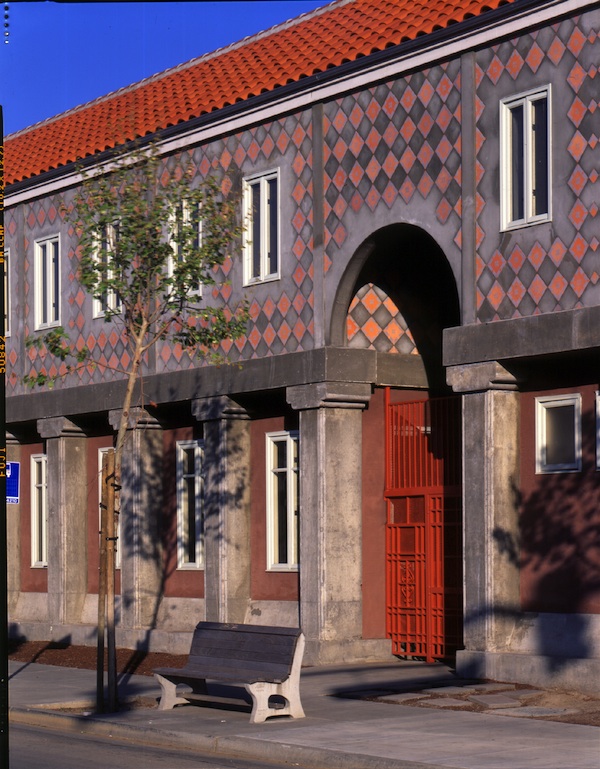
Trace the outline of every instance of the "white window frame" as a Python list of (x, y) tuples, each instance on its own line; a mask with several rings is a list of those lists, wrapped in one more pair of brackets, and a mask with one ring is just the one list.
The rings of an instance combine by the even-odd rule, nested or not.
[[(535, 403), (536, 439), (536, 474), (542, 474), (573, 472), (580, 472), (582, 467), (581, 395), (576, 393), (561, 395), (537, 397)], [(546, 453), (547, 442), (546, 427), (546, 417), (549, 409), (571, 405), (573, 409), (574, 460), (570, 462), (550, 464), (547, 460)]]
[[(31, 568), (46, 568), (48, 564), (48, 489), (47, 456), (43, 454), (35, 454), (30, 457), (30, 487), (31, 491), (30, 502), (31, 530)], [(41, 477), (38, 482), (38, 468), (41, 472)]]
[[(500, 101), (500, 185), (501, 189), (500, 200), (502, 230), (508, 230), (551, 220), (552, 204), (552, 112), (551, 85), (533, 90)], [(545, 99), (547, 107), (546, 162), (547, 211), (535, 215), (535, 135), (534, 103)], [(513, 192), (515, 184), (514, 173), (514, 163), (512, 143), (512, 111), (521, 106), (523, 110), (523, 177), (521, 181), (523, 188), (523, 216), (518, 217), (513, 214)]]
[[(176, 214), (172, 213), (169, 218), (168, 230), (169, 234), (169, 243), (173, 253), (167, 260), (167, 275), (170, 279), (173, 275), (176, 260), (180, 258), (178, 254), (178, 246), (174, 239), (174, 236), (177, 225), (176, 220)], [(182, 223), (188, 225), (193, 222), (191, 205), (189, 200), (185, 199), (180, 202), (181, 207)], [(202, 248), (203, 228), (203, 221), (199, 210), (198, 209), (197, 229), (197, 247)], [(202, 297), (202, 284), (198, 283), (197, 287), (191, 288), (189, 292), (190, 296)]]
[[(267, 571), (298, 571), (299, 501), (299, 431), (279, 431), (266, 434), (266, 497), (267, 519)], [(282, 561), (279, 555), (278, 539), (277, 482), (279, 473), (287, 476), (286, 491), (286, 533), (287, 561)], [(279, 443), (284, 443), (286, 447), (286, 468), (279, 468), (276, 464), (276, 450)], [(296, 456), (296, 462), (292, 461)]]
[[(243, 195), (244, 217), (243, 244), (244, 286), (280, 279), (281, 257), (280, 236), (281, 230), (280, 191), (280, 177), (279, 168), (247, 177), (243, 179)], [(254, 241), (255, 224), (253, 210), (254, 190), (258, 192), (259, 221), (257, 225), (259, 238), (258, 246)], [(272, 230), (272, 211), (275, 215), (275, 250), (276, 270), (271, 269), (271, 245), (273, 241)], [(271, 200), (270, 184), (274, 180), (276, 184), (275, 201)]]
[(9, 274), (10, 256), (10, 249), (6, 248), (4, 252), (4, 337), (10, 337), (10, 310), (11, 306), (10, 295), (10, 278)]
[[(98, 512), (99, 516), (98, 521), (99, 527), (98, 529), (101, 534), (101, 517), (102, 511), (101, 507), (102, 499), (102, 467), (104, 455), (114, 447), (111, 446), (98, 448)], [(121, 554), (122, 550), (121, 535), (121, 516), (117, 514), (116, 518), (115, 537), (117, 538), (115, 542), (115, 569), (121, 569)]]
[(60, 304), (61, 272), (60, 255), (61, 251), (59, 234), (35, 241), (34, 272), (35, 329), (38, 330), (55, 327), (60, 324)]
[[(119, 311), (121, 307), (120, 297), (115, 290), (108, 291), (103, 299), (93, 298), (93, 318), (103, 318), (108, 311)], [(115, 251), (118, 235), (117, 230), (117, 225), (113, 224), (106, 225), (104, 237), (101, 242), (97, 244), (96, 251), (96, 262), (100, 262), (104, 258), (104, 254), (107, 255)], [(113, 275), (107, 266), (106, 274), (109, 278)]]
[[(176, 474), (177, 496), (177, 568), (181, 570), (200, 570), (204, 568), (204, 524), (203, 491), (204, 480), (203, 475), (203, 467), (204, 445), (202, 440), (185, 440), (176, 442)], [(195, 561), (190, 561), (185, 534), (186, 526), (184, 503), (186, 488), (186, 478), (184, 460), (186, 451), (192, 449), (194, 452), (194, 469), (195, 529), (196, 533), (195, 550)]]

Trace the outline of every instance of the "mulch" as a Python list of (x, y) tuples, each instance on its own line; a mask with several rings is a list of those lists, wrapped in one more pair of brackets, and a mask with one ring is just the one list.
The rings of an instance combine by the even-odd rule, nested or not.
[[(59, 642), (10, 640), (8, 648), (8, 659), (24, 663), (36, 663), (66, 667), (95, 670), (97, 666), (97, 648), (93, 646), (77, 646)], [(151, 676), (154, 669), (160, 667), (184, 667), (188, 655), (177, 655), (166, 653), (138, 651), (118, 648), (117, 653), (117, 671), (118, 675), (129, 674), (146, 675)], [(105, 655), (105, 670), (106, 668), (106, 653)]]

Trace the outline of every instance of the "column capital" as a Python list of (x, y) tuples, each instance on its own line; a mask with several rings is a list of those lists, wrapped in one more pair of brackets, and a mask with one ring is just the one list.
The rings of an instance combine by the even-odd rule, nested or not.
[(78, 426), (65, 417), (45, 417), (37, 420), (37, 431), (42, 439), (46, 439), (70, 436), (81, 436), (85, 435), (84, 431)]
[(308, 384), (291, 386), (286, 389), (286, 400), (294, 410), (304, 410), (324, 408), (353, 409), (364, 409), (370, 400), (372, 393), (372, 389), (370, 383), (342, 382), (334, 382), (329, 381)]
[(213, 396), (193, 400), (191, 406), (192, 413), (196, 420), (201, 422), (216, 421), (221, 419), (238, 420), (247, 420), (250, 418), (246, 409), (228, 396)]
[[(132, 430), (141, 427), (145, 429), (156, 429), (160, 428), (160, 424), (156, 418), (150, 414), (142, 407), (134, 407), (129, 410), (128, 429)], [(109, 423), (114, 430), (118, 430), (119, 423), (124, 409), (113, 409), (108, 412), (108, 419)]]
[(478, 363), (453, 366), (447, 367), (446, 374), (447, 382), (452, 388), (455, 393), (471, 393), (492, 390), (506, 390), (513, 391), (518, 389), (519, 380), (496, 360)]

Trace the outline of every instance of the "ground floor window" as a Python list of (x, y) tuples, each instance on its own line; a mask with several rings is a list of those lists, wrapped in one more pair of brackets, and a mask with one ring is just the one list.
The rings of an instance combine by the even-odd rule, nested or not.
[(202, 442), (197, 440), (177, 441), (176, 448), (177, 499), (177, 534), (178, 568), (182, 569), (203, 568), (203, 476), (202, 472), (203, 446)]
[(579, 393), (542, 397), (536, 398), (536, 473), (547, 473), (580, 471), (582, 466), (581, 445), (581, 397)]
[(48, 563), (47, 546), (47, 458), (45, 454), (31, 455), (31, 558), (32, 566), (39, 568), (46, 567)]
[(299, 510), (298, 489), (298, 432), (283, 432), (266, 434), (267, 480), (267, 508), (268, 568), (272, 570), (291, 570), (298, 568), (298, 514)]

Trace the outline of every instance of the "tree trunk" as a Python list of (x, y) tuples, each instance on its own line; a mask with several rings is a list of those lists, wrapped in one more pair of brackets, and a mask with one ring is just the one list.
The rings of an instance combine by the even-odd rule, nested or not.
[(114, 712), (118, 709), (116, 653), (114, 617), (115, 595), (115, 532), (116, 528), (115, 519), (120, 513), (120, 494), (122, 475), (122, 457), (129, 424), (129, 417), (136, 383), (139, 377), (139, 373), (143, 351), (143, 343), (148, 325), (144, 323), (135, 339), (133, 358), (127, 380), (126, 388), (116, 441), (112, 466), (112, 483), (108, 484), (107, 505), (107, 579), (107, 589), (106, 602), (107, 608), (108, 664), (108, 679), (109, 711)]

